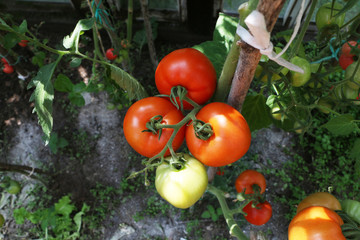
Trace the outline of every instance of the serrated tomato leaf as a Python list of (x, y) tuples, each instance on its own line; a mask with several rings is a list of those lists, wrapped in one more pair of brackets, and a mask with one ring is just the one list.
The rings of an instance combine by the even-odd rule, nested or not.
[(255, 95), (250, 95), (246, 96), (241, 112), (244, 117), (246, 120), (252, 133), (255, 129), (256, 130), (268, 127), (272, 122), (272, 119), (269, 113), (270, 112), (270, 108), (266, 105), (266, 99), (262, 94), (259, 94)]
[(342, 114), (344, 115), (337, 116), (329, 120), (326, 124), (322, 125), (322, 127), (324, 127), (329, 130), (329, 131), (335, 135), (342, 136), (348, 135), (354, 131), (355, 131), (357, 127), (355, 123), (353, 121), (354, 119), (352, 115), (350, 114)]

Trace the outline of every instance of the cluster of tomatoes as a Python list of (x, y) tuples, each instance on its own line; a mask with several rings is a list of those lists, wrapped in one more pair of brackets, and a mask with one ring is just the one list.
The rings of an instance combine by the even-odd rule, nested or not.
[[(140, 154), (149, 158), (150, 162), (160, 159), (159, 165), (157, 165), (155, 185), (160, 195), (174, 206), (180, 208), (188, 208), (201, 198), (206, 189), (208, 180), (205, 166), (220, 167), (233, 163), (242, 157), (250, 147), (251, 135), (249, 127), (243, 116), (235, 109), (226, 103), (216, 102), (207, 103), (214, 93), (216, 86), (216, 72), (210, 60), (201, 52), (192, 48), (177, 49), (166, 56), (160, 61), (155, 73), (155, 83), (161, 97), (155, 96), (142, 99), (134, 103), (128, 110), (125, 116), (123, 124), (125, 138), (132, 148)], [(183, 153), (174, 153), (183, 145), (184, 140), (191, 155)]]
[[(344, 228), (344, 221), (340, 215), (341, 209), (342, 210), (351, 217), (353, 217), (355, 221), (350, 220), (355, 224), (354, 229), (355, 231), (351, 232), (352, 235), (357, 234), (358, 238), (360, 235), (360, 231), (358, 227), (360, 223), (360, 203), (353, 200), (344, 200), (341, 204), (332, 194), (325, 192), (318, 192), (308, 196), (300, 202), (297, 208), (297, 213), (290, 223), (288, 230), (288, 240), (301, 240), (305, 239), (312, 240), (325, 240), (334, 239), (338, 240), (347, 239), (344, 235), (346, 232)], [(349, 236), (349, 239), (354, 239)]]
[(270, 203), (266, 201), (263, 195), (266, 189), (266, 181), (264, 175), (257, 171), (253, 170), (245, 170), (239, 175), (235, 181), (235, 186), (236, 190), (240, 195), (241, 200), (251, 199), (251, 201), (242, 209), (245, 214), (245, 219), (250, 223), (256, 225), (263, 225), (269, 221), (272, 215), (272, 207)]

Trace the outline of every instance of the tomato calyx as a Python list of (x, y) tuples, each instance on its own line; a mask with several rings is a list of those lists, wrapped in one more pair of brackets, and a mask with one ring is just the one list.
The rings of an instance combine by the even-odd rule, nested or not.
[(191, 124), (193, 125), (194, 130), (196, 137), (202, 140), (207, 140), (212, 136), (214, 132), (210, 123), (206, 123), (203, 121), (196, 119), (194, 120), (193, 120)]
[(160, 126), (163, 120), (163, 116), (159, 115), (157, 115), (153, 117), (146, 123), (146, 129), (141, 132), (151, 132), (155, 135), (159, 134), (159, 139), (160, 139), (162, 131), (162, 127), (158, 127)]

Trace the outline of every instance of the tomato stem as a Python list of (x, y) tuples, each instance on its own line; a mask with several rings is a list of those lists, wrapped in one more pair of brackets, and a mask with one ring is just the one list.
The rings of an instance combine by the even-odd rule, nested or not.
[[(210, 184), (208, 184), (208, 189), (207, 187), (208, 192), (209, 192), (216, 196), (219, 202), (225, 219), (227, 223), (230, 230), (230, 235), (234, 236), (240, 240), (249, 240), (249, 238), (244, 234), (239, 226), (236, 222), (233, 216), (233, 215), (238, 213), (242, 213), (242, 208), (238, 208), (233, 210), (230, 210), (226, 201), (224, 194), (221, 190)], [(246, 206), (249, 203), (245, 200), (244, 205), (246, 202)]]

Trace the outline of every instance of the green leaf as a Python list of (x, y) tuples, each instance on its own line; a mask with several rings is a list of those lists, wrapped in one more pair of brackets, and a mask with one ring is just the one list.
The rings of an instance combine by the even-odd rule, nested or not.
[(83, 215), (88, 211), (90, 210), (90, 207), (84, 203), (80, 212), (77, 213), (74, 217), (74, 221), (77, 227), (77, 233), (79, 233), (81, 229), (82, 221), (82, 215)]
[(16, 223), (19, 224), (23, 224), (25, 220), (26, 219), (27, 219), (30, 213), (23, 207), (16, 209), (13, 211), (13, 215)]
[(64, 92), (72, 92), (74, 87), (74, 85), (71, 81), (67, 76), (63, 74), (59, 74), (54, 83), (54, 87), (57, 91)]
[(249, 125), (251, 131), (252, 131), (268, 127), (272, 122), (272, 119), (270, 115), (270, 108), (266, 105), (266, 101), (265, 97), (261, 94), (256, 94), (258, 95), (250, 95), (246, 96), (241, 112), (244, 117)]
[(217, 79), (220, 75), (227, 55), (227, 50), (224, 44), (224, 42), (212, 41), (207, 41), (197, 45), (193, 46), (193, 48), (198, 50), (207, 56), (212, 63), (215, 69), (217, 74)]
[(82, 61), (82, 60), (83, 59), (74, 57), (70, 62), (70, 67), (74, 68), (80, 66), (80, 65)]
[(69, 196), (64, 196), (57, 202), (59, 203), (55, 203), (55, 211), (56, 213), (68, 217), (75, 209), (75, 207), (72, 203), (71, 205), (71, 200)]
[(73, 88), (73, 92), (76, 93), (80, 93), (84, 92), (87, 86), (86, 85), (84, 82), (82, 82), (75, 84), (75, 86)]
[(2, 44), (4, 48), (9, 49), (13, 48), (20, 40), (18, 36), (16, 35), (18, 34), (13, 33), (9, 33), (5, 35), (1, 41)]
[(23, 34), (27, 32), (28, 30), (27, 26), (27, 22), (28, 21), (24, 20), (23, 21), (19, 26), (18, 31)]
[(39, 65), (37, 66), (42, 67), (44, 65), (44, 61), (46, 56), (45, 52), (39, 51), (37, 52), (36, 52), (34, 57), (32, 59), (32, 63), (35, 65)]
[(135, 99), (139, 100), (148, 96), (147, 92), (146, 91), (142, 85), (132, 76), (125, 71), (116, 66), (112, 65), (110, 68), (111, 72), (111, 79), (112, 79), (127, 93), (130, 100)]
[(68, 97), (72, 104), (73, 104), (80, 107), (85, 105), (85, 101), (83, 97), (80, 93), (72, 92), (70, 92)]
[(214, 41), (225, 42), (225, 45), (228, 52), (234, 39), (235, 34), (238, 22), (238, 18), (229, 16), (224, 14), (225, 13), (220, 13), (216, 23), (215, 29), (213, 33), (213, 39)]
[(12, 31), (12, 29), (1, 17), (0, 19), (0, 30), (11, 31)]
[(354, 145), (350, 153), (350, 157), (355, 159), (360, 160), (360, 138), (357, 138), (354, 143)]
[(359, 0), (349, 0), (345, 5), (337, 14), (333, 16), (334, 18), (346, 13), (347, 12), (351, 9), (357, 4)]
[(58, 61), (51, 63), (40, 68), (36, 76), (32, 80), (29, 84), (28, 88), (35, 87), (35, 90), (30, 98), (31, 101), (35, 101), (35, 106), (34, 110), (37, 114), (40, 126), (41, 126), (46, 138), (45, 143), (47, 145), (49, 141), (52, 128), (53, 124), (53, 120), (52, 113), (53, 107), (52, 107), (54, 95), (54, 88), (51, 79), (53, 75), (55, 69), (61, 57), (59, 57)]
[(76, 51), (78, 51), (78, 45), (80, 37), (83, 31), (89, 30), (92, 28), (95, 21), (94, 17), (89, 19), (83, 19), (79, 21), (78, 22), (74, 30), (71, 34), (71, 35), (66, 36), (63, 40), (63, 45), (66, 49), (75, 48)]
[(208, 211), (204, 211), (201, 216), (203, 218), (210, 218), (211, 216), (210, 212)]
[(356, 125), (353, 121), (354, 119), (352, 115), (350, 114), (342, 114), (344, 115), (337, 116), (333, 118), (321, 127), (324, 127), (329, 130), (329, 131), (335, 135), (343, 136), (348, 135), (354, 131), (355, 131), (357, 126)]

